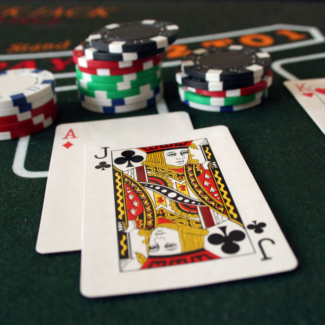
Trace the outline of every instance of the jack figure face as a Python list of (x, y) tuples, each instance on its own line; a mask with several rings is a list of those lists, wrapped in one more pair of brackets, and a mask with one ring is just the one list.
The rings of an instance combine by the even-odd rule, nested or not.
[(179, 254), (182, 252), (182, 248), (178, 231), (170, 228), (158, 227), (151, 234), (149, 241), (149, 255), (154, 256), (163, 256)]
[(164, 151), (164, 156), (166, 164), (174, 166), (178, 166), (180, 167), (185, 165), (188, 161), (189, 156), (188, 154), (188, 150), (186, 149), (171, 149), (173, 150), (168, 150)]

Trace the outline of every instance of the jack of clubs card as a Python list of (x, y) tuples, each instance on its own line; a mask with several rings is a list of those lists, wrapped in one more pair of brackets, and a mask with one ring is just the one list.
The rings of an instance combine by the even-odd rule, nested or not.
[(207, 139), (202, 138), (183, 142), (124, 150), (112, 150), (113, 175), (116, 210), (117, 233), (120, 264), (120, 272), (131, 271), (162, 267), (171, 267), (183, 264), (203, 262), (254, 253), (249, 237), (233, 199)]

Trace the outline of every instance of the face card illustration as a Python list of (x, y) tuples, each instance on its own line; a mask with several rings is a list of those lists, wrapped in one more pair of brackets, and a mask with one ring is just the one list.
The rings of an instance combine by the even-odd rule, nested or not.
[[(228, 129), (224, 127), (215, 127), (188, 132), (184, 135), (165, 138), (156, 143), (121, 149), (109, 149), (105, 161), (95, 158), (102, 149), (95, 147), (86, 147), (86, 163), (84, 209), (84, 226), (81, 281), (81, 290), (84, 295), (91, 297), (132, 293), (171, 289), (232, 280), (290, 270), (296, 267), (297, 262), (263, 197), (232, 139)], [(106, 210), (99, 199), (96, 195), (105, 200)]]
[(320, 128), (323, 133), (325, 133), (325, 81), (324, 77), (319, 79), (296, 80), (290, 81), (285, 81), (284, 84), (316, 124)]
[(114, 146), (115, 143), (121, 143), (129, 139), (142, 139), (157, 134), (166, 133), (175, 130), (181, 131), (193, 128), (188, 114), (184, 112), (176, 112), (167, 114), (115, 119), (91, 122), (73, 123), (59, 125), (56, 130), (51, 159), (44, 202), (36, 248), (37, 252), (44, 254), (80, 250), (81, 246), (82, 206), (84, 167), (83, 163), (84, 151), (84, 143), (102, 141), (106, 147)]

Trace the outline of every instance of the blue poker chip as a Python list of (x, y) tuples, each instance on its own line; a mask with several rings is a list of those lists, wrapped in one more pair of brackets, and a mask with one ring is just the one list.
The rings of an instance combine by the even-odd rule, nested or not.
[(138, 110), (151, 106), (155, 104), (162, 98), (163, 94), (163, 90), (164, 89), (160, 88), (160, 91), (152, 96), (146, 99), (143, 99), (136, 102), (134, 102), (130, 104), (116, 104), (119, 103), (115, 100), (114, 99), (114, 104), (112, 103), (108, 106), (103, 105), (99, 104), (94, 104), (83, 100), (85, 96), (80, 96), (81, 101), (81, 105), (86, 109), (95, 112), (99, 113), (112, 114), (124, 113)]
[(260, 104), (265, 100), (267, 96), (267, 91), (263, 96), (245, 104), (228, 106), (215, 106), (200, 104), (186, 100), (182, 95), (183, 94), (179, 93), (180, 95), (181, 101), (188, 106), (195, 109), (212, 112), (231, 112), (238, 111), (254, 107)]
[(0, 109), (3, 108), (12, 107), (29, 104), (51, 93), (53, 96), (55, 89), (55, 82), (53, 74), (47, 70), (31, 69), (17, 69), (15, 70), (9, 70), (0, 72)]

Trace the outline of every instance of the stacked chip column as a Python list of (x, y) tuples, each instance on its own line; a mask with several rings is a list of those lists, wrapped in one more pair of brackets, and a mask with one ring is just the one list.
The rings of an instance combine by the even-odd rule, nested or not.
[(29, 69), (16, 69), (1, 72), (0, 77), (0, 140), (7, 140), (27, 136), (40, 131), (51, 125), (57, 118), (58, 112), (56, 103), (55, 86), (54, 77), (52, 73), (45, 70)]
[(164, 50), (177, 39), (178, 31), (178, 26), (170, 23), (151, 20), (142, 21), (108, 25), (91, 35), (79, 46), (74, 49), (73, 56), (76, 68), (77, 83), (81, 104), (85, 108), (94, 112), (105, 113), (124, 113), (148, 107), (155, 104), (163, 95), (163, 87), (161, 66)]
[(271, 58), (269, 54), (258, 49), (239, 45), (232, 45), (225, 47), (211, 47), (207, 49), (197, 49), (181, 61), (181, 69), (176, 72), (176, 80), (179, 85), (179, 94), (183, 103), (192, 108), (213, 112), (222, 112), (237, 111), (253, 107), (260, 104), (264, 101), (268, 94), (267, 90), (271, 86), (273, 79), (273, 74), (270, 68), (271, 62)]

